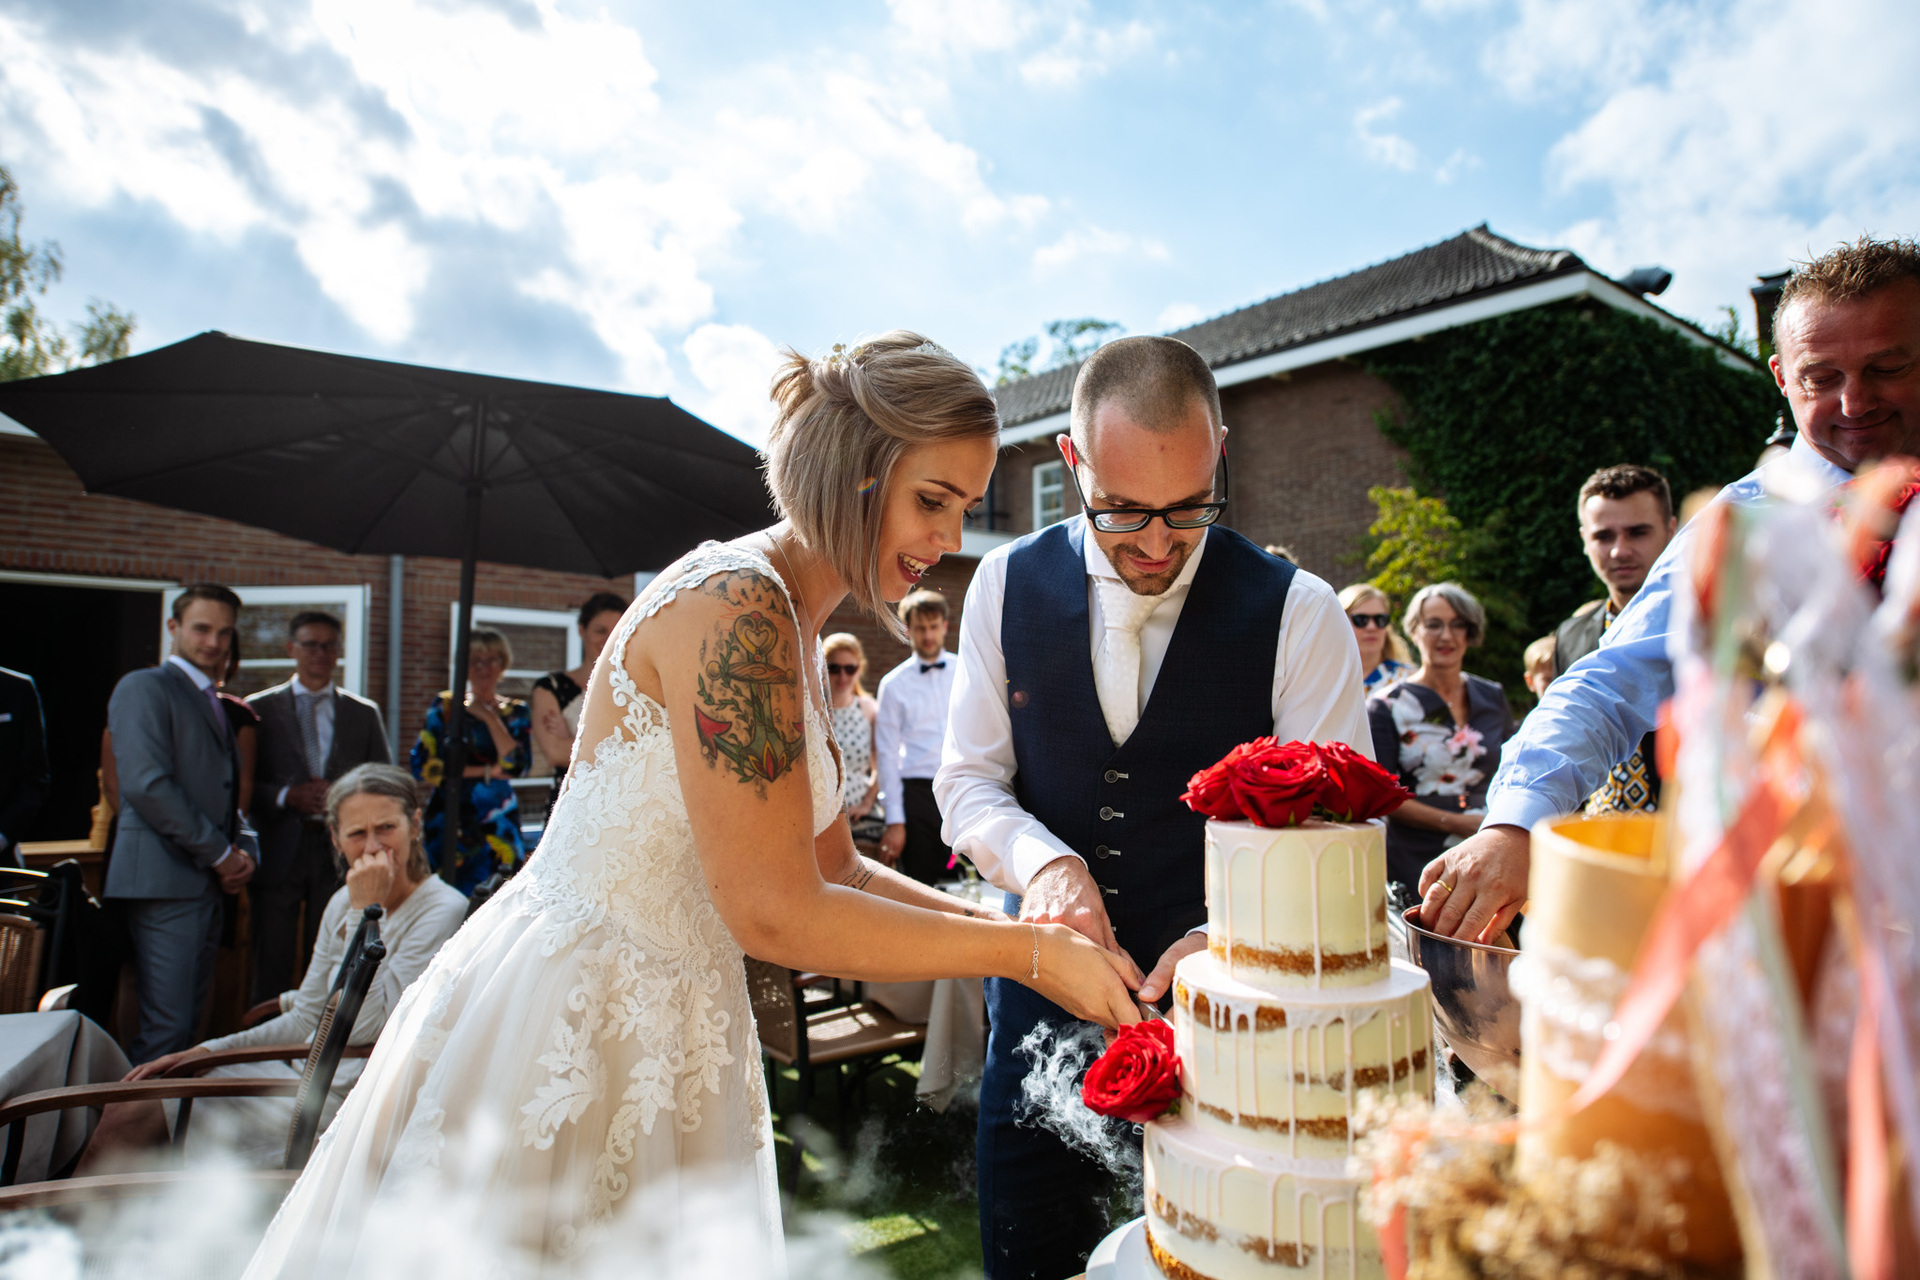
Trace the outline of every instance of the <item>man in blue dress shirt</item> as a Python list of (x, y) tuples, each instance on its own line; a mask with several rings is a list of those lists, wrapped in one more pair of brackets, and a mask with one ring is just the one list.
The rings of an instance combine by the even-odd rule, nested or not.
[[(1676, 571), (1692, 540), (1692, 527), (1681, 530), (1596, 649), (1555, 680), (1510, 745), (1491, 788), (1481, 831), (1427, 865), (1421, 880), (1423, 921), (1439, 934), (1486, 940), (1506, 927), (1527, 897), (1530, 831), (1538, 820), (1573, 811), (1654, 726), (1660, 705), (1674, 693), (1667, 634)], [(1893, 455), (1920, 455), (1920, 248), (1912, 240), (1876, 241), (1863, 238), (1797, 268), (1784, 286), (1773, 324), (1775, 353), (1768, 362), (1795, 418), (1798, 434), (1789, 453), (1723, 489), (1718, 500), (1752, 504), (1770, 490), (1809, 496), (1845, 483), (1864, 465)]]

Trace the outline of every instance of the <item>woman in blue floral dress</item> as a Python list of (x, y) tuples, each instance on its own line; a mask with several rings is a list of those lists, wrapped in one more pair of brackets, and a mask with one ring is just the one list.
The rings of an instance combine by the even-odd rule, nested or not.
[[(462, 789), (460, 831), (453, 869), (441, 873), (461, 892), (469, 894), (496, 871), (514, 872), (525, 859), (519, 810), (511, 779), (525, 775), (531, 764), (531, 712), (527, 701), (498, 696), (497, 684), (510, 663), (511, 651), (503, 634), (476, 627), (471, 638), (466, 717), (467, 756)], [(433, 702), (409, 759), (413, 776), (438, 790), (444, 780), (446, 735), (451, 695), (443, 691)], [(425, 843), (431, 863), (441, 871), (445, 814), (443, 800), (436, 796), (430, 803), (425, 826)]]

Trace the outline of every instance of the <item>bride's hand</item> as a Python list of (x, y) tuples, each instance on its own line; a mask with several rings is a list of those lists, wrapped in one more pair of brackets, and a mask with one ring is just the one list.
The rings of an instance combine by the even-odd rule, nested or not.
[(1137, 969), (1125, 956), (1107, 951), (1066, 925), (1038, 925), (1039, 979), (1027, 984), (1077, 1018), (1098, 1023), (1108, 1029), (1140, 1021), (1140, 1014), (1131, 993), (1143, 980)]

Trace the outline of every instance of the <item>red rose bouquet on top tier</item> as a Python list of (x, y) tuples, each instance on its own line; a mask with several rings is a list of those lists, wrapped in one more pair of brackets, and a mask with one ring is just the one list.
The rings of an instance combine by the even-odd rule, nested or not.
[(1195, 774), (1182, 798), (1192, 809), (1210, 818), (1247, 821), (1269, 828), (1297, 825), (1316, 816), (1339, 823), (1365, 822), (1389, 814), (1413, 796), (1393, 774), (1342, 743), (1279, 742), (1270, 736), (1237, 746), (1217, 763)]

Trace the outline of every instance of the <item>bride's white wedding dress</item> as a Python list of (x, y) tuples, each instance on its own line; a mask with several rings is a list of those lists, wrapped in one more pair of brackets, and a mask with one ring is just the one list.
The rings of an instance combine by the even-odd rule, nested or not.
[[(748, 569), (781, 581), (766, 557), (734, 545), (707, 543), (661, 575), (611, 638), (589, 693), (620, 711), (618, 727), (593, 746), (579, 745), (548, 830), (526, 868), (464, 925), (402, 999), (354, 1089), (269, 1229), (246, 1277), (391, 1275), (403, 1258), (415, 1278), (446, 1267), (464, 1275), (586, 1259), (598, 1238), (617, 1240), (631, 1274), (656, 1273), (630, 1254), (634, 1224), (653, 1248), (683, 1255), (686, 1233), (725, 1230), (779, 1264), (781, 1231), (770, 1116), (741, 953), (710, 899), (692, 837), (664, 708), (640, 692), (624, 667), (635, 624), (715, 574)], [(815, 693), (805, 688), (805, 738), (816, 834), (840, 814), (838, 769)]]

